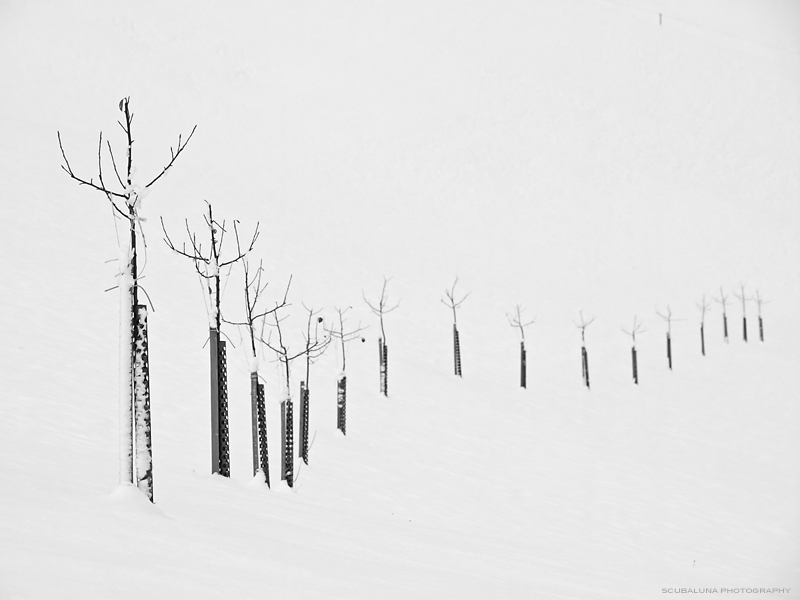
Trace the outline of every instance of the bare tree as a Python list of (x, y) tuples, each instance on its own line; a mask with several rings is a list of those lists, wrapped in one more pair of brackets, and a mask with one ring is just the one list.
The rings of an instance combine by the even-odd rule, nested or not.
[(334, 307), (338, 317), (338, 328), (335, 326), (327, 331), (331, 338), (339, 340), (341, 348), (342, 358), (342, 369), (337, 380), (337, 428), (346, 436), (346, 386), (347, 382), (346, 367), (346, 344), (354, 340), (360, 338), (362, 343), (366, 340), (361, 336), (364, 329), (359, 325), (357, 328), (348, 330), (345, 326), (345, 315), (352, 307), (342, 309)]
[(282, 301), (266, 311), (260, 304), (269, 282), (262, 282), (264, 272), (263, 261), (259, 261), (258, 268), (252, 273), (248, 259), (242, 248), (238, 230), (238, 221), (233, 222), (238, 254), (243, 255), (242, 262), (244, 278), (245, 321), (235, 322), (222, 318), (225, 323), (245, 328), (249, 339), (248, 363), (250, 372), (251, 410), (251, 432), (253, 467), (254, 476), (260, 472), (268, 486), (270, 485), (269, 469), (266, 408), (264, 390), (264, 384), (259, 382), (257, 340), (259, 336), (257, 332), (258, 322), (262, 320), (267, 316), (288, 305), (287, 299), (291, 283), (290, 276)]
[[(121, 484), (135, 484), (153, 501), (152, 472), (151, 429), (149, 402), (149, 367), (147, 361), (147, 306), (139, 303), (139, 293), (141, 276), (139, 265), (139, 237), (146, 248), (140, 212), (143, 201), (152, 187), (173, 165), (191, 139), (196, 129), (196, 124), (185, 141), (179, 134), (177, 146), (170, 149), (171, 158), (158, 174), (142, 186), (134, 180), (136, 169), (134, 165), (132, 123), (134, 115), (129, 106), (130, 98), (126, 97), (118, 103), (124, 119), (117, 121), (124, 132), (127, 144), (127, 159), (120, 174), (111, 142), (107, 139), (104, 146), (103, 133), (99, 134), (97, 157), (97, 180), (76, 175), (67, 157), (59, 131), (57, 135), (63, 161), (61, 168), (76, 182), (103, 194), (109, 202), (114, 218), (126, 222), (128, 231), (119, 238), (120, 254), (117, 287), (120, 293), (120, 375), (119, 408), (120, 427), (119, 448), (120, 459), (119, 476)], [(103, 153), (105, 149), (111, 162), (115, 181), (107, 186), (103, 171)]]
[(198, 242), (197, 234), (191, 231), (187, 219), (185, 225), (189, 245), (188, 249), (185, 242), (179, 248), (175, 245), (167, 232), (162, 218), (161, 223), (166, 245), (175, 253), (191, 260), (200, 279), (207, 298), (207, 305), (209, 316), (211, 423), (212, 427), (211, 438), (211, 472), (230, 477), (229, 433), (227, 403), (227, 371), (226, 342), (220, 339), (222, 318), (221, 311), (221, 270), (240, 261), (252, 250), (259, 235), (259, 226), (257, 222), (250, 244), (244, 250), (239, 243), (238, 230), (236, 228), (237, 252), (232, 259), (222, 260), (226, 231), (226, 221), (221, 223), (214, 218), (212, 205), (206, 201), (208, 210), (204, 220), (209, 232), (210, 244), (208, 251), (204, 252), (202, 243)]
[(755, 296), (755, 300), (757, 305), (758, 312), (759, 330), (760, 341), (764, 343), (764, 332), (762, 316), (762, 305), (770, 302), (765, 300), (761, 296), (759, 290), (756, 290)]
[(728, 296), (724, 292), (722, 287), (720, 287), (720, 298), (712, 298), (722, 306), (724, 340), (727, 344), (729, 341), (727, 319), (727, 312)]
[(461, 377), (462, 375), (462, 370), (460, 344), (460, 339), (457, 324), (457, 310), (471, 293), (467, 293), (457, 301), (455, 289), (458, 282), (458, 277), (456, 277), (454, 283), (450, 288), (445, 290), (446, 300), (442, 297), (441, 302), (451, 309), (453, 313), (453, 330), (454, 352), (454, 367), (455, 375)]
[(330, 341), (330, 336), (326, 334), (320, 337), (319, 330), (320, 326), (323, 322), (323, 318), (317, 315), (322, 311), (316, 311), (303, 305), (308, 314), (305, 338), (305, 362), (306, 366), (305, 375), (305, 380), (301, 382), (300, 403), (300, 418), (301, 440), (299, 447), (299, 455), (308, 465), (309, 437), (310, 397), (310, 374), (311, 366), (325, 351)]
[(527, 387), (527, 367), (525, 341), (525, 329), (529, 326), (535, 323), (535, 317), (531, 320), (526, 322), (522, 317), (523, 308), (518, 304), (514, 307), (514, 312), (506, 315), (510, 325), (514, 328), (519, 330), (521, 338), (520, 339), (520, 385), (523, 389)]
[(589, 370), (588, 361), (588, 354), (585, 343), (585, 332), (587, 327), (595, 320), (594, 316), (586, 321), (581, 311), (579, 311), (580, 320), (579, 323), (573, 323), (581, 330), (582, 352), (582, 379), (587, 388), (590, 388)]
[(638, 367), (636, 343), (636, 335), (645, 332), (643, 328), (643, 323), (637, 322), (637, 317), (635, 316), (632, 328), (629, 330), (622, 328), (623, 332), (631, 336), (632, 340), (632, 371), (634, 383), (638, 385)]
[(666, 337), (668, 363), (669, 369), (672, 370), (672, 355), (671, 332), (671, 325), (673, 321), (677, 321), (682, 319), (676, 319), (673, 315), (671, 309), (668, 304), (666, 314), (663, 314), (656, 309), (656, 313), (659, 317), (666, 321), (668, 327)]
[(704, 328), (705, 317), (706, 313), (710, 310), (710, 304), (706, 300), (705, 293), (702, 298), (702, 302), (696, 305), (701, 312), (700, 334), (701, 338), (701, 352), (704, 357), (705, 355)]
[(748, 342), (747, 331), (746, 303), (753, 300), (752, 296), (748, 297), (745, 293), (745, 285), (740, 283), (740, 293), (733, 292), (733, 294), (736, 298), (740, 300), (742, 304), (743, 326), (743, 338), (744, 342)]
[[(294, 477), (293, 459), (294, 445), (294, 429), (293, 406), (291, 391), (291, 373), (290, 366), (293, 361), (303, 356), (310, 356), (315, 358), (322, 354), (329, 343), (329, 338), (317, 339), (306, 338), (305, 346), (302, 350), (295, 352), (290, 351), (284, 337), (281, 325), (285, 318), (281, 319), (276, 309), (272, 314), (274, 321), (273, 325), (277, 334), (277, 342), (262, 338), (262, 342), (274, 353), (284, 372), (285, 386), (285, 399), (281, 402), (282, 422), (282, 472), (281, 479), (286, 480), (289, 487), (293, 487)], [(314, 316), (313, 309), (309, 314), (309, 321)]]
[(384, 326), (384, 316), (396, 309), (399, 305), (399, 301), (391, 307), (387, 292), (387, 286), (390, 279), (384, 278), (383, 284), (380, 297), (377, 302), (371, 302), (366, 297), (362, 289), (362, 296), (365, 302), (373, 313), (379, 317), (381, 333), (381, 337), (379, 340), (379, 353), (380, 393), (388, 397), (388, 347), (386, 341), (386, 336)]

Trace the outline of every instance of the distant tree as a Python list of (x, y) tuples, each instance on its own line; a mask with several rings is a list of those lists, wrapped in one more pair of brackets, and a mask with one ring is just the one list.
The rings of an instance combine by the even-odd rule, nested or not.
[(446, 300), (443, 297), (440, 301), (453, 311), (453, 330), (454, 352), (454, 371), (456, 376), (462, 377), (462, 368), (459, 332), (457, 326), (457, 310), (471, 293), (470, 291), (458, 300), (456, 298), (455, 288), (458, 282), (458, 277), (456, 277), (454, 283), (450, 288), (445, 290)]
[(729, 342), (727, 319), (727, 310), (728, 296), (724, 292), (722, 287), (720, 287), (720, 297), (718, 298), (715, 297), (714, 300), (719, 303), (722, 307), (723, 323), (723, 328), (724, 338), (725, 344)]
[(342, 354), (342, 368), (337, 379), (337, 429), (341, 431), (343, 435), (346, 435), (346, 396), (347, 383), (346, 362), (346, 344), (354, 340), (360, 338), (362, 343), (366, 340), (361, 336), (364, 329), (360, 325), (354, 329), (348, 329), (345, 325), (346, 320), (344, 315), (353, 307), (348, 307), (343, 309), (334, 307), (338, 317), (338, 329), (336, 325), (327, 330), (331, 338), (339, 340)]
[(636, 335), (644, 332), (647, 330), (642, 329), (643, 323), (637, 322), (637, 317), (635, 316), (632, 328), (630, 330), (622, 329), (625, 333), (631, 336), (632, 340), (632, 374), (634, 383), (638, 385), (638, 367), (636, 343)]
[(757, 305), (758, 312), (759, 330), (760, 341), (764, 343), (764, 330), (762, 316), (762, 305), (770, 302), (765, 300), (761, 296), (759, 290), (756, 290), (755, 296), (755, 300)]
[(740, 300), (742, 304), (743, 326), (743, 338), (744, 342), (748, 342), (747, 329), (746, 306), (746, 302), (753, 300), (753, 297), (748, 297), (745, 293), (745, 285), (740, 283), (740, 293), (733, 293), (736, 298)]
[(704, 327), (705, 317), (706, 313), (710, 310), (710, 306), (706, 299), (705, 295), (703, 295), (702, 302), (696, 305), (701, 312), (700, 332), (701, 342), (701, 352), (704, 357), (705, 355)]
[[(97, 181), (77, 175), (67, 158), (59, 130), (58, 141), (63, 160), (61, 167), (73, 180), (103, 194), (111, 206), (114, 217), (127, 225), (127, 232), (118, 238), (120, 251), (117, 289), (120, 293), (120, 379), (119, 402), (120, 435), (119, 442), (120, 455), (119, 476), (120, 484), (135, 484), (153, 501), (151, 431), (147, 345), (147, 306), (139, 303), (140, 280), (139, 259), (140, 238), (145, 247), (141, 211), (142, 203), (152, 187), (173, 165), (191, 139), (196, 129), (196, 124), (185, 141), (179, 134), (176, 148), (170, 148), (171, 158), (158, 174), (143, 185), (134, 180), (136, 169), (134, 165), (132, 123), (134, 114), (129, 107), (130, 97), (125, 97), (118, 104), (123, 117), (119, 124), (125, 134), (127, 159), (120, 173), (111, 143), (108, 139), (104, 147), (102, 131), (99, 136), (97, 159), (98, 168)], [(103, 169), (103, 152), (105, 148), (110, 158), (116, 183), (106, 184)]]
[(380, 384), (380, 391), (384, 396), (388, 396), (388, 348), (384, 326), (384, 316), (396, 309), (399, 305), (399, 301), (391, 307), (387, 292), (387, 287), (389, 280), (385, 276), (380, 297), (375, 303), (368, 300), (362, 289), (362, 296), (365, 302), (373, 313), (379, 317), (381, 336), (379, 340), (379, 362)]
[(667, 350), (668, 366), (671, 371), (673, 367), (672, 360), (671, 327), (672, 322), (680, 319), (675, 319), (669, 306), (667, 306), (666, 314), (663, 314), (657, 310), (656, 313), (659, 317), (666, 321), (668, 327), (666, 337)]
[(518, 303), (514, 308), (514, 312), (506, 315), (510, 325), (514, 328), (519, 330), (520, 334), (520, 385), (523, 389), (527, 387), (527, 367), (525, 341), (525, 329), (529, 326), (535, 323), (535, 317), (531, 320), (526, 322), (522, 317), (523, 310)]
[(589, 366), (588, 363), (588, 353), (586, 349), (585, 338), (585, 329), (595, 320), (594, 316), (586, 321), (581, 311), (579, 311), (580, 321), (574, 324), (581, 330), (582, 349), (581, 353), (582, 355), (582, 377), (584, 385), (590, 390)]

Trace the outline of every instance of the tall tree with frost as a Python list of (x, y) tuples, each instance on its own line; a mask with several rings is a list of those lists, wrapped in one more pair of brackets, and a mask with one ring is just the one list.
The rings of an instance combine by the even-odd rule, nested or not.
[[(130, 108), (130, 97), (125, 97), (118, 104), (123, 117), (118, 123), (125, 134), (127, 159), (120, 173), (110, 140), (106, 140), (105, 147), (102, 131), (99, 136), (97, 156), (98, 168), (97, 181), (77, 175), (67, 158), (59, 130), (58, 141), (63, 160), (61, 167), (73, 180), (103, 194), (110, 203), (114, 217), (127, 225), (127, 231), (119, 239), (119, 268), (117, 276), (120, 299), (120, 374), (119, 407), (120, 430), (119, 443), (119, 478), (121, 484), (136, 484), (152, 499), (152, 455), (150, 442), (149, 389), (146, 365), (147, 356), (141, 336), (146, 327), (146, 306), (139, 304), (140, 277), (139, 262), (140, 237), (145, 248), (141, 211), (142, 203), (153, 185), (170, 170), (191, 139), (196, 129), (196, 124), (185, 141), (179, 134), (177, 146), (170, 149), (171, 158), (158, 174), (143, 185), (134, 180), (136, 169), (134, 165), (132, 123), (134, 115)], [(116, 183), (107, 186), (103, 171), (103, 150), (107, 150)]]

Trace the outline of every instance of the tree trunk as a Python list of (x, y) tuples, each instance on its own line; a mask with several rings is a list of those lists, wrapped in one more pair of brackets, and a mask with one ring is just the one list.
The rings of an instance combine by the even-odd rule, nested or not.
[(134, 299), (135, 281), (134, 265), (131, 259), (131, 248), (126, 244), (121, 248), (120, 257), (120, 272), (118, 278), (118, 286), (120, 293), (120, 312), (119, 321), (120, 331), (119, 412), (119, 483), (123, 485), (134, 483), (133, 451), (133, 338), (135, 327)]
[(670, 370), (672, 370), (672, 363), (671, 342), (671, 338), (669, 333), (667, 333), (667, 349), (668, 365)]
[(337, 382), (337, 429), (341, 431), (346, 436), (346, 375), (342, 374), (342, 375)]
[(704, 327), (702, 323), (700, 327), (701, 341), (701, 352), (704, 357), (705, 355), (704, 332)]
[(455, 375), (461, 377), (462, 375), (461, 355), (460, 350), (460, 344), (459, 333), (455, 324), (454, 324), (453, 328), (454, 346), (454, 365)]
[(251, 410), (251, 429), (252, 451), (252, 461), (253, 475), (255, 476), (259, 469), (259, 425), (258, 402), (259, 398), (258, 381), (258, 376), (257, 372), (252, 372), (250, 376)]
[(526, 349), (523, 340), (520, 347), (520, 385), (522, 388), (526, 388), (527, 379), (526, 366)]
[(133, 341), (135, 354), (133, 368), (134, 411), (135, 423), (135, 463), (136, 481), (140, 490), (153, 502), (152, 444), (151, 433), (149, 370), (149, 348), (147, 332), (147, 307), (143, 305), (138, 305), (136, 313), (136, 328)]
[(261, 470), (264, 476), (266, 485), (270, 487), (268, 448), (266, 414), (264, 388), (263, 384), (259, 383), (257, 391), (258, 397), (258, 424), (259, 432), (260, 460)]
[(634, 383), (638, 385), (638, 375), (637, 354), (636, 347), (632, 347), (632, 365), (633, 379)]

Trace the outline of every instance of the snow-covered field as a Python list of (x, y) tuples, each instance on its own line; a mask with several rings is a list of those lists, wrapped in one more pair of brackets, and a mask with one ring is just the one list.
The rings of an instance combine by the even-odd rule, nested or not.
[[(0, 398), (0, 598), (453, 598), (638, 599), (689, 595), (800, 598), (800, 317), (800, 5), (791, 0), (705, 2), (640, 0), (328, 2), (25, 2), (0, 2)], [(248, 365), (239, 329), (228, 327), (232, 478), (210, 475), (207, 314), (193, 267), (162, 243), (159, 217), (178, 238), (185, 218), (199, 231), (207, 199), (221, 218), (264, 231), (252, 256), (264, 260), (272, 303), (293, 275), (286, 328), (296, 348), (305, 320), (302, 304), (324, 310), (326, 321), (348, 305), (350, 324), (367, 326), (364, 343), (348, 344), (348, 436), (335, 431), (338, 348), (332, 347), (311, 372), (311, 465), (300, 468), (292, 491), (278, 482), (280, 372), (267, 352), (260, 368), (267, 387), (272, 490), (251, 478)], [(115, 224), (105, 197), (73, 182), (59, 167), (58, 130), (74, 170), (94, 177), (99, 130), (122, 151), (117, 105), (127, 95), (134, 113), (135, 162), (143, 180), (159, 173), (180, 133), (198, 130), (177, 164), (143, 202), (148, 254), (142, 283), (153, 301), (150, 325), (155, 505), (131, 488), (117, 487), (118, 296)], [(742, 305), (730, 297), (730, 344), (723, 343), (720, 305), (706, 317), (707, 357), (700, 356), (698, 301), (740, 289), (764, 296), (765, 343), (758, 342), (756, 303), (748, 303), (749, 344), (741, 340)], [(386, 320), (390, 359), (390, 396), (378, 394), (377, 323), (361, 297), (377, 297), (384, 275), (398, 307)], [(439, 301), (456, 276), (467, 299), (459, 313), (465, 377), (452, 376), (451, 314)], [(505, 316), (519, 302), (537, 322), (527, 332), (529, 386), (518, 388), (518, 338)], [(230, 320), (242, 319), (241, 270), (231, 271), (222, 308)], [(579, 312), (597, 318), (586, 333), (593, 389), (581, 386)], [(636, 315), (648, 331), (639, 336), (640, 386), (631, 382), (629, 329)], [(674, 370), (667, 369), (662, 311), (673, 311)]]

